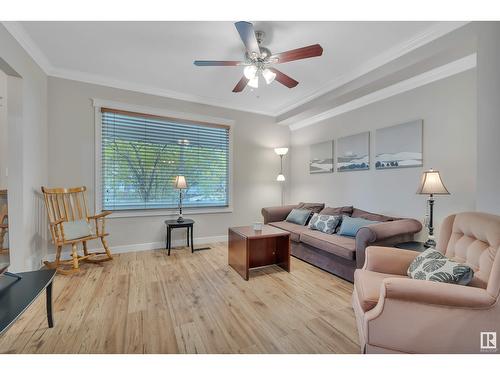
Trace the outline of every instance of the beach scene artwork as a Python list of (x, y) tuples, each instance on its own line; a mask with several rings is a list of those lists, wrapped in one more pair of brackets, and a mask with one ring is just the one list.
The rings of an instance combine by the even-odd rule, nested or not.
[(423, 120), (414, 121), (376, 130), (376, 137), (375, 141), (376, 153), (376, 161), (375, 165), (376, 169), (389, 169), (415, 167), (419, 167), (423, 165), (422, 150), (422, 142)]
[(333, 141), (327, 141), (319, 143), (310, 145), (310, 157), (309, 168), (310, 174), (325, 173), (329, 173), (333, 172)]
[(337, 139), (337, 171), (341, 172), (346, 171), (368, 170), (370, 165), (369, 154), (369, 145), (370, 133), (368, 132), (358, 134), (344, 137)]

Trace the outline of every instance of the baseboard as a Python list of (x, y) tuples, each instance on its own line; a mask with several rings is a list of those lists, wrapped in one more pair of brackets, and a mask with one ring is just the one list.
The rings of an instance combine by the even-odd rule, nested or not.
[[(153, 250), (158, 249), (165, 249), (165, 242), (155, 242), (126, 245), (110, 246), (110, 249), (113, 254), (115, 254)], [(220, 242), (227, 242), (227, 236), (223, 235), (224, 236), (218, 236), (202, 237), (194, 238), (194, 244), (195, 246)], [(68, 245), (67, 249), (63, 249), (61, 259), (69, 259), (71, 255), (70, 247)], [(186, 246), (185, 240), (173, 240), (172, 247)], [(55, 253), (51, 253), (43, 260), (51, 261), (55, 261)], [(103, 250), (101, 247), (96, 247), (94, 248), (89, 248), (89, 251)]]

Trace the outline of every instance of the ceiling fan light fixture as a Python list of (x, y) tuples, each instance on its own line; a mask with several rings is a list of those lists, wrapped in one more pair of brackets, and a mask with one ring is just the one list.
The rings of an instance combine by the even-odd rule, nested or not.
[(244, 75), (247, 79), (251, 80), (256, 76), (258, 69), (255, 65), (249, 65), (244, 68)]
[(249, 86), (253, 88), (258, 88), (259, 80), (259, 79), (258, 75), (256, 75), (248, 81), (248, 86)]
[(276, 73), (275, 73), (269, 69), (268, 70), (267, 68), (262, 71), (262, 74), (267, 84), (271, 84), (275, 79), (276, 77)]

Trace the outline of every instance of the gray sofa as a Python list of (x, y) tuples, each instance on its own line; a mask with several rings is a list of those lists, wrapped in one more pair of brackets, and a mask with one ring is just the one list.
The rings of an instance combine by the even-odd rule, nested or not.
[[(264, 223), (291, 232), (291, 255), (352, 282), (355, 269), (363, 266), (365, 259), (365, 248), (373, 245), (386, 246), (391, 246), (398, 243), (412, 240), (415, 234), (422, 230), (422, 224), (418, 220), (398, 218), (368, 212), (350, 206), (336, 207), (326, 207), (321, 203), (300, 203), (296, 205), (291, 205), (275, 207), (267, 207), (262, 209)], [(344, 215), (372, 220), (380, 222), (359, 229), (355, 237), (348, 237), (335, 234), (328, 234), (318, 231), (309, 229), (307, 225), (303, 226), (284, 221), (293, 208), (307, 208), (320, 214), (337, 215)]]

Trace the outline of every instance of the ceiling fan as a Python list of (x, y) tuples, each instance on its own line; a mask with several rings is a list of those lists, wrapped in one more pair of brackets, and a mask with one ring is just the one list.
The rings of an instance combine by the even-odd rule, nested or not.
[(232, 91), (236, 93), (242, 91), (247, 85), (253, 88), (258, 88), (259, 82), (259, 76), (262, 76), (267, 84), (272, 83), (275, 79), (282, 84), (289, 88), (297, 86), (299, 82), (273, 67), (273, 65), (303, 59), (314, 57), (321, 56), (323, 52), (323, 48), (318, 44), (308, 46), (276, 54), (272, 54), (268, 48), (261, 46), (265, 35), (263, 31), (255, 31), (252, 23), (241, 21), (235, 23), (236, 28), (246, 48), (245, 58), (244, 61), (231, 61), (195, 60), (193, 65), (200, 66), (244, 66), (244, 75)]

